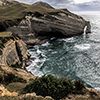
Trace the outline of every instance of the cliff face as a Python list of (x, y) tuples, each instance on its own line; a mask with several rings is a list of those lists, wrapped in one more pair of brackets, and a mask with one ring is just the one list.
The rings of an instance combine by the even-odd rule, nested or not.
[[(84, 27), (87, 26), (88, 28), (89, 24), (90, 23), (86, 23), (88, 22), (86, 21), (81, 17), (77, 16), (64, 13), (60, 12), (58, 12), (55, 14), (45, 15), (38, 18), (39, 17), (34, 17), (30, 18), (31, 22), (31, 26), (32, 32), (35, 32), (35, 36), (43, 36), (58, 37), (68, 37), (70, 36), (82, 34), (84, 31)], [(87, 33), (91, 31), (89, 30), (88, 30)]]
[(23, 9), (23, 13), (25, 13), (25, 17), (24, 18), (18, 25), (7, 29), (7, 31), (9, 31), (14, 32), (14, 33), (19, 35), (23, 41), (27, 44), (36, 44), (41, 43), (41, 38), (45, 37), (46, 38), (55, 37), (59, 38), (60, 37), (67, 37), (77, 35), (84, 33), (84, 29), (86, 25), (87, 26), (86, 33), (92, 32), (91, 31), (91, 26), (89, 22), (84, 19), (80, 16), (77, 15), (70, 12), (66, 9), (55, 9), (48, 4), (43, 2), (38, 2), (30, 6), (24, 11)]
[[(41, 42), (40, 39), (40, 37), (47, 37), (45, 38), (55, 37), (59, 38), (60, 37), (67, 37), (77, 35), (84, 33), (84, 29), (86, 25), (87, 26), (86, 33), (92, 32), (91, 31), (91, 27), (90, 23), (81, 17), (70, 12), (66, 9), (57, 10), (53, 8), (49, 7), (47, 7), (46, 3), (41, 2), (37, 2), (39, 3), (34, 4), (36, 9), (36, 7), (41, 5), (43, 8), (48, 9), (48, 12), (44, 13), (42, 11), (40, 12), (39, 10), (32, 13), (33, 12), (27, 12), (26, 16), (24, 17), (26, 18), (22, 20), (18, 26), (7, 29), (7, 31), (9, 31), (14, 32), (14, 33), (19, 35), (23, 41), (27, 44), (34, 44), (38, 43), (37, 44)], [(50, 10), (52, 11), (49, 11)]]
[(84, 29), (86, 25), (87, 26), (86, 33), (87, 33), (91, 32), (91, 28), (90, 23), (82, 18), (82, 17), (75, 15), (72, 14), (72, 15), (62, 12), (58, 12), (51, 14), (47, 15), (43, 15), (37, 12), (37, 13), (30, 15), (26, 16), (24, 20), (22, 20), (18, 26), (14, 27), (8, 29), (7, 31), (11, 31), (14, 32), (14, 33), (19, 35), (24, 42), (28, 44), (32, 44), (33, 42), (33, 45), (36, 41), (34, 40), (38, 37), (48, 37), (46, 38), (54, 37), (58, 37), (56, 38), (63, 37), (67, 37), (77, 35), (84, 33)]
[(28, 58), (29, 54), (27, 53), (27, 49), (26, 45), (23, 41), (19, 39), (15, 39), (15, 40), (10, 39), (7, 43), (4, 44), (5, 48), (3, 48), (2, 53), (2, 55), (0, 55), (0, 65), (7, 65), (12, 66), (10, 65), (20, 64), (18, 65), (23, 64), (24, 64), (25, 61), (29, 59)]

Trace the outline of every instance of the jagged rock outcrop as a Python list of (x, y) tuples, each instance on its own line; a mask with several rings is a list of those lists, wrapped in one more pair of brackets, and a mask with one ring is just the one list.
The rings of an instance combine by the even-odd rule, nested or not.
[[(58, 12), (58, 13), (50, 15), (45, 15), (38, 18), (37, 17), (33, 17), (30, 19), (31, 21), (32, 32), (35, 32), (35, 36), (45, 36), (50, 37), (48, 36), (53, 37), (68, 37), (70, 36), (82, 34), (84, 32), (84, 28), (85, 26), (89, 27), (90, 26), (89, 23), (82, 18), (74, 15), (67, 15), (66, 13)], [(87, 30), (87, 33), (91, 31), (89, 30)]]
[(18, 96), (18, 93), (14, 92), (10, 92), (2, 85), (0, 85), (0, 96)]
[(20, 64), (18, 65), (22, 64), (21, 65), (23, 64), (23, 67), (25, 65), (25, 61), (29, 59), (27, 58), (31, 55), (27, 53), (27, 47), (25, 43), (20, 39), (19, 38), (15, 39), (15, 37), (13, 41), (13, 39), (11, 39), (7, 42), (4, 44), (4, 48), (2, 50), (2, 54), (0, 56), (0, 65), (7, 65), (12, 66), (10, 65)]
[[(59, 38), (60, 37), (67, 37), (77, 35), (84, 33), (84, 29), (86, 25), (87, 26), (86, 33), (92, 32), (91, 31), (91, 27), (90, 22), (87, 21), (81, 17), (70, 12), (66, 9), (57, 10), (47, 4), (42, 2), (39, 2), (33, 5), (35, 5), (37, 4), (37, 6), (39, 5), (40, 7), (40, 5), (44, 8), (49, 10), (47, 11), (49, 12), (44, 13), (38, 10), (39, 11), (31, 12), (27, 12), (27, 16), (26, 14), (25, 19), (22, 20), (18, 26), (7, 29), (7, 31), (11, 31), (15, 33), (16, 34), (18, 34), (25, 43), (30, 44), (37, 42), (37, 43), (41, 42), (40, 39), (40, 37), (47, 37), (45, 38), (55, 37)], [(34, 40), (39, 36), (38, 41)], [(48, 11), (50, 10), (52, 10), (52, 11)]]

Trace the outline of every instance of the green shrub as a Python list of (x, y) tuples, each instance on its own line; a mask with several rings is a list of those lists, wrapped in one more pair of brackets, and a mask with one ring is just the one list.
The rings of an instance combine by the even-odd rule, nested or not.
[(3, 78), (2, 74), (0, 72), (0, 82), (2, 82)]
[(6, 43), (7, 41), (4, 37), (2, 40), (2, 43)]
[(0, 50), (0, 55), (2, 55), (2, 50)]
[(15, 79), (14, 77), (13, 82), (16, 82), (27, 83), (27, 81), (21, 77), (15, 76)]
[(2, 49), (5, 47), (3, 43), (1, 43), (0, 46), (1, 50)]
[(74, 83), (76, 90), (81, 90), (86, 87), (85, 86), (80, 80), (75, 80)]
[(23, 91), (23, 93), (30, 93), (34, 92), (38, 95), (41, 95), (45, 97), (46, 96), (50, 96), (54, 98), (56, 100), (66, 97), (70, 92), (71, 94), (71, 92), (73, 89), (73, 82), (70, 82), (72, 81), (66, 78), (57, 78), (51, 75), (46, 76), (46, 75), (42, 76), (41, 78), (37, 78), (34, 80), (33, 80), (27, 85), (26, 86)]
[(4, 80), (2, 81), (6, 82), (6, 84), (14, 82), (19, 82), (24, 83), (28, 82), (26, 80), (18, 76), (13, 75), (15, 74), (10, 73), (6, 75), (4, 75)]

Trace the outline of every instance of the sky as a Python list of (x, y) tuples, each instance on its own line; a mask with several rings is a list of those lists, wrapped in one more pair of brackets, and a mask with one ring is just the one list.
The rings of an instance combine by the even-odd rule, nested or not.
[[(66, 8), (70, 11), (100, 11), (100, 0), (40, 0), (47, 3), (48, 3), (55, 8), (59, 9), (64, 8)], [(39, 0), (15, 0), (17, 1), (29, 4), (32, 4), (38, 1), (41, 1)]]

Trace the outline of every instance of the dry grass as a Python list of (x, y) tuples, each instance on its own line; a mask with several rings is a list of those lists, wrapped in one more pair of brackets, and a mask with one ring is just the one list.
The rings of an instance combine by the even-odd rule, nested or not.
[(34, 3), (36, 4), (31, 5), (20, 3), (15, 3), (15, 4), (3, 6), (0, 6), (0, 21), (5, 21), (6, 19), (9, 20), (14, 20), (19, 18), (23, 18), (25, 16), (26, 12), (32, 12), (32, 13), (36, 12), (36, 11), (41, 13), (42, 14), (47, 14), (51, 12), (62, 12), (73, 15), (74, 14), (70, 13), (67, 9), (58, 9), (58, 10), (51, 8), (51, 9), (44, 6), (39, 3)]
[(13, 34), (11, 32), (0, 32), (0, 37), (9, 37)]
[(79, 18), (81, 17), (79, 16), (78, 16), (70, 12), (66, 9), (55, 9), (51, 7), (51, 8), (46, 7), (42, 4), (40, 3), (36, 3), (32, 5), (25, 4), (16, 2), (13, 4), (4, 6), (0, 6), (0, 31), (4, 31), (9, 27), (16, 25), (18, 25), (20, 21), (24, 18), (27, 13), (33, 13), (38, 12), (42, 14), (50, 14), (54, 13), (52, 14), (59, 12), (63, 12), (67, 14), (67, 15), (71, 15), (76, 17)]

